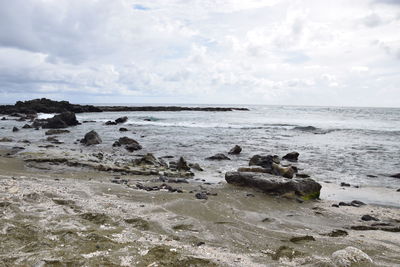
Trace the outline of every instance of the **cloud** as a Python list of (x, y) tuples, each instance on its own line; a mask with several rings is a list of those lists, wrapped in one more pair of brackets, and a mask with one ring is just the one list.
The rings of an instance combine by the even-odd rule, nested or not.
[[(328, 4), (322, 1), (258, 0), (241, 1), (237, 0), (190, 0), (152, 1), (130, 0), (14, 0), (0, 3), (0, 102), (17, 100), (21, 98), (49, 96), (77, 102), (109, 101), (114, 102), (174, 102), (231, 103), (329, 105), (383, 105), (400, 106), (399, 83), (400, 36), (396, 35), (400, 26), (399, 11), (386, 1), (375, 2), (338, 0)], [(364, 102), (358, 103), (359, 88), (363, 88)], [(375, 98), (378, 91), (382, 97)]]

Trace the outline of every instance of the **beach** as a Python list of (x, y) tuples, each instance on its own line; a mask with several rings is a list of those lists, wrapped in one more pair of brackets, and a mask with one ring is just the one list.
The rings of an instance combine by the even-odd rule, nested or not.
[[(314, 128), (292, 129), (307, 126), (282, 124), (257, 128), (249, 117), (250, 130), (238, 122), (244, 111), (230, 111), (226, 113), (203, 111), (189, 111), (149, 113), (110, 112), (77, 114), (78, 125), (62, 128), (69, 131), (46, 134), (49, 129), (22, 128), (33, 122), (8, 115), (1, 121), (0, 182), (0, 230), (0, 263), (4, 266), (296, 266), (400, 266), (400, 219), (398, 179), (388, 176), (396, 171), (395, 166), (374, 172), (354, 166), (340, 176), (340, 171), (332, 170), (324, 173), (324, 169), (332, 159), (327, 156), (322, 164), (317, 162), (307, 145), (323, 146), (323, 138), (334, 139), (329, 145), (339, 147), (341, 139), (336, 135), (339, 130), (322, 132), (323, 126), (314, 121)], [(276, 192), (266, 194), (261, 188), (228, 184), (227, 173), (248, 165), (255, 154), (279, 154), (279, 169), (297, 167), (297, 172), (289, 178), (263, 173), (254, 174), (264, 178), (300, 182), (312, 179), (322, 186), (320, 196), (309, 200), (305, 194)], [(101, 143), (88, 145), (93, 140), (84, 135), (94, 129), (102, 139)], [(284, 152), (299, 151), (298, 161), (283, 160)], [(195, 117), (200, 124), (177, 121), (183, 117)], [(227, 152), (237, 143), (244, 149), (236, 154)], [(115, 122), (123, 115), (128, 116), (124, 122), (106, 125), (108, 121)], [(219, 152), (230, 160), (212, 160)], [(54, 114), (39, 114), (39, 119), (52, 118)], [(171, 116), (176, 118), (177, 124), (168, 125)], [(356, 155), (347, 161), (354, 162), (363, 155)], [(371, 183), (366, 174), (377, 175)], [(236, 128), (229, 120), (236, 117)], [(258, 166), (248, 172), (261, 171)], [(12, 132), (12, 126), (18, 127), (18, 131)], [(252, 142), (264, 136), (260, 143)], [(380, 153), (376, 146), (370, 150)], [(354, 175), (362, 169), (362, 175)], [(383, 154), (387, 151), (383, 143)]]

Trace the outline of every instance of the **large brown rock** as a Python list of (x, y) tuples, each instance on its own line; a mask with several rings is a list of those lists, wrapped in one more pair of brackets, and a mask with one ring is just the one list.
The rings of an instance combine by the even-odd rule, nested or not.
[(226, 181), (231, 184), (250, 187), (261, 190), (266, 193), (270, 193), (277, 194), (281, 195), (289, 193), (293, 193), (305, 200), (318, 198), (320, 194), (321, 185), (312, 179), (308, 178), (302, 179), (296, 179), (298, 178), (291, 179), (278, 176), (274, 176), (266, 173), (240, 172), (226, 172), (225, 177)]
[(80, 142), (88, 146), (90, 145), (94, 145), (102, 143), (102, 140), (96, 131), (93, 130), (85, 134), (84, 138)]

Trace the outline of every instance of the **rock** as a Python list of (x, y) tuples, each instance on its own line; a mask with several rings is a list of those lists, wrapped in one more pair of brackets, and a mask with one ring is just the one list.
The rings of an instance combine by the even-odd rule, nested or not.
[(109, 121), (105, 122), (105, 125), (116, 125), (118, 124), (114, 121)]
[(268, 170), (268, 171), (272, 171), (272, 163), (274, 162), (273, 157), (272, 155), (260, 156), (262, 155), (255, 155), (250, 159), (249, 164), (249, 166), (254, 166), (252, 165), (260, 166)]
[(353, 200), (350, 204), (352, 205), (350, 206), (359, 207), (365, 205), (367, 205), (363, 202), (358, 200)]
[(3, 120), (3, 121), (8, 119), (5, 118), (7, 117), (2, 117), (1, 120)]
[(293, 177), (295, 173), (294, 169), (291, 166), (287, 167), (283, 167), (275, 163), (272, 163), (272, 174), (285, 177), (286, 178), (293, 178)]
[(11, 138), (3, 137), (4, 138), (0, 138), (0, 142), (12, 142), (13, 140)]
[(361, 218), (361, 220), (366, 221), (378, 221), (380, 220), (370, 215), (363, 215)]
[(400, 192), (400, 189), (397, 189), (396, 192)]
[(228, 152), (228, 154), (237, 155), (241, 153), (242, 149), (240, 146), (236, 145)]
[(123, 137), (119, 138), (118, 142), (122, 145), (127, 145), (136, 144), (140, 144), (137, 141), (131, 138), (124, 136), (126, 137)]
[(341, 206), (351, 206), (351, 203), (343, 202), (339, 202), (338, 205)]
[(45, 135), (55, 135), (67, 133), (71, 133), (70, 132), (69, 130), (55, 129), (49, 129), (51, 130), (47, 130), (45, 133)]
[(112, 146), (115, 147), (120, 147), (121, 145), (119, 141), (115, 141)]
[(80, 142), (88, 146), (90, 145), (94, 145), (102, 143), (102, 140), (96, 131), (93, 130), (87, 133), (86, 133), (84, 137)]
[(346, 236), (349, 234), (346, 231), (339, 229), (335, 230), (333, 230), (333, 231), (325, 235), (332, 237), (337, 237)]
[(12, 130), (12, 132), (18, 132), (20, 130), (18, 128), (14, 126)]
[(292, 260), (295, 258), (299, 257), (304, 256), (304, 253), (301, 252), (293, 249), (293, 248), (285, 246), (280, 246), (277, 250), (276, 252), (271, 255), (273, 260), (279, 260), (282, 258), (286, 258)]
[(351, 185), (349, 183), (341, 182), (340, 186), (345, 187), (350, 187)]
[(187, 163), (183, 157), (180, 157), (177, 163), (176, 168), (177, 170), (181, 170), (188, 171), (190, 170), (190, 168), (187, 164)]
[(43, 125), (47, 124), (47, 120), (45, 119), (35, 119), (33, 123), (32, 122), (32, 127), (36, 129), (43, 126)]
[(76, 119), (75, 113), (71, 112), (64, 112), (62, 113), (53, 117), (54, 118), (47, 119), (47, 124), (46, 122), (43, 126), (42, 124), (42, 128), (49, 128), (53, 129), (62, 128), (66, 128), (70, 126), (75, 126), (79, 124), (79, 123)]
[(202, 169), (201, 166), (197, 163), (190, 163), (189, 166), (191, 168), (198, 171), (204, 171), (203, 167)]
[(197, 199), (203, 199), (207, 200), (208, 198), (207, 193), (205, 192), (199, 192), (201, 193), (196, 193), (195, 196)]
[(206, 160), (229, 160), (231, 159), (222, 153), (218, 153), (210, 157), (206, 158)]
[(321, 188), (321, 185), (315, 181), (309, 178), (301, 179), (293, 178), (295, 179), (290, 179), (282, 177), (273, 176), (268, 174), (260, 173), (236, 172), (228, 172), (225, 174), (225, 178), (228, 183), (241, 186), (246, 186), (255, 188), (260, 190), (266, 193), (272, 193), (281, 195), (293, 192), (304, 200), (314, 199), (319, 197)]
[(298, 161), (299, 153), (297, 152), (291, 152), (282, 157), (282, 159), (289, 161), (294, 161), (292, 162)]
[(151, 153), (147, 153), (147, 154), (142, 157), (142, 158), (134, 160), (133, 163), (135, 165), (146, 165), (159, 166), (163, 166), (164, 164)]
[(365, 176), (368, 176), (366, 177), (372, 178), (376, 178), (379, 176), (369, 174)]
[(315, 241), (315, 238), (313, 236), (305, 235), (307, 236), (292, 237), (290, 240), (290, 242), (296, 243), (300, 243), (306, 241)]
[(241, 167), (236, 171), (241, 172), (246, 172), (263, 173), (269, 173), (269, 171), (267, 169), (259, 167)]
[(128, 119), (128, 117), (126, 116), (118, 118), (114, 121), (118, 124), (123, 123), (125, 123)]
[(389, 177), (396, 178), (400, 178), (400, 173), (396, 173), (398, 174), (394, 174)]
[(332, 259), (335, 264), (340, 267), (350, 267), (355, 265), (358, 266), (365, 266), (370, 264), (373, 263), (372, 259), (365, 253), (359, 249), (354, 247), (349, 246), (344, 249), (340, 250), (337, 251), (332, 254)]
[(128, 131), (128, 129), (123, 127), (122, 127), (118, 129), (120, 130), (118, 131), (124, 132)]
[(131, 145), (127, 145), (125, 146), (126, 150), (130, 151), (128, 152), (133, 152), (139, 150), (143, 149), (141, 148), (143, 147), (139, 144), (129, 144)]
[(302, 174), (296, 173), (296, 177), (301, 178), (308, 178), (311, 176), (307, 174)]
[(135, 140), (131, 138), (127, 137), (120, 137), (118, 141), (113, 144), (113, 146), (116, 146), (125, 145), (125, 148), (130, 152), (131, 152), (143, 149), (142, 148), (142, 146)]
[(29, 124), (26, 124), (21, 128), (25, 129), (32, 128)]

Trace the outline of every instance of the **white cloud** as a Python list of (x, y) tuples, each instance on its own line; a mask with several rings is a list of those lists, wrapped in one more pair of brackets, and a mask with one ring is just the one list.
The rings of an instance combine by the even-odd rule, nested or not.
[[(130, 0), (28, 0), (0, 1), (0, 97), (2, 102), (31, 97), (48, 96), (67, 99), (75, 102), (112, 101), (149, 101), (224, 103), (352, 105), (381, 105), (400, 106), (400, 34), (400, 6), (389, 0), (373, 1), (353, 0), (327, 1), (255, 0), (244, 1), (234, 0), (156, 0), (152, 1)], [(364, 102), (360, 104), (358, 98), (361, 89), (363, 89)]]

